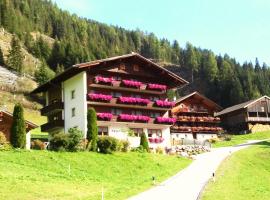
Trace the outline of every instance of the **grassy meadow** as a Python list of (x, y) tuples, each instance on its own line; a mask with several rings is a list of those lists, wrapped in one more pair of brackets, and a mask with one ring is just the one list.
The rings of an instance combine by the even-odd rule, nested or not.
[(173, 175), (191, 163), (190, 160), (174, 156), (170, 156), (154, 154), (129, 152), (131, 153), (117, 153), (109, 155), (87, 152), (72, 153), (66, 152), (59, 153), (46, 151), (15, 151), (4, 151), (0, 152), (0, 199), (11, 200), (47, 200), (51, 199), (56, 200), (74, 200), (78, 199), (83, 200), (97, 200), (101, 199), (101, 191), (103, 185), (106, 200), (121, 200), (145, 190), (152, 186), (152, 176), (155, 176), (158, 183)]
[(270, 142), (263, 142), (252, 146), (246, 149), (241, 150), (235, 153), (230, 157), (225, 160), (221, 165), (217, 172), (215, 182), (210, 182), (207, 186), (203, 194), (202, 200), (269, 200), (270, 194)]

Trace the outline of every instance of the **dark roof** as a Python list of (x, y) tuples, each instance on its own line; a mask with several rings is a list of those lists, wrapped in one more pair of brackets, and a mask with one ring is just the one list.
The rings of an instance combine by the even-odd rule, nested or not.
[[(32, 127), (32, 129), (39, 127), (37, 126), (39, 125), (35, 125), (37, 124), (31, 122), (27, 120), (25, 120), (25, 123)], [(0, 113), (3, 113), (12, 118), (13, 118), (13, 114), (7, 111), (1, 110), (0, 109)]]
[(220, 112), (216, 113), (216, 116), (224, 115), (225, 114), (238, 110), (246, 108), (252, 104), (262, 99), (262, 98), (266, 98), (270, 99), (270, 97), (269, 97), (265, 95), (266, 96), (263, 96), (259, 98), (247, 101), (248, 102), (245, 102), (229, 107), (225, 109)]
[(108, 58), (84, 63), (76, 64), (66, 70), (46, 83), (40, 86), (31, 92), (32, 93), (37, 93), (45, 91), (51, 86), (68, 79), (73, 76), (92, 67), (107, 63), (108, 62), (117, 60), (122, 59), (130, 58), (131, 57), (135, 57), (139, 59), (144, 62), (146, 62), (151, 65), (160, 69), (164, 72), (169, 76), (183, 85), (184, 84), (188, 84), (189, 82), (179, 76), (168, 70), (162, 67), (137, 53), (132, 53), (120, 56), (117, 56)]
[(222, 109), (223, 108), (216, 103), (203, 95), (196, 91), (194, 91), (194, 92), (180, 98), (176, 101), (176, 105), (189, 98), (194, 96), (198, 97), (202, 99), (206, 102), (214, 107), (215, 107), (215, 108), (217, 111)]

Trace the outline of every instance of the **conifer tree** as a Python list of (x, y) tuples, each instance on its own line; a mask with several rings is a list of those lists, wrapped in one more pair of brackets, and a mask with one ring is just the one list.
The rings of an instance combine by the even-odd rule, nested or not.
[(38, 82), (40, 86), (41, 85), (45, 83), (51, 79), (55, 76), (55, 73), (49, 68), (44, 60), (42, 60), (41, 66), (39, 68), (35, 73), (35, 78), (37, 82)]
[(142, 146), (142, 148), (148, 152), (149, 152), (149, 146), (147, 138), (145, 133), (142, 133), (141, 135), (140, 142), (140, 146)]
[(26, 128), (25, 124), (23, 108), (21, 104), (17, 104), (14, 106), (13, 117), (13, 122), (11, 128), (11, 143), (14, 148), (25, 148), (26, 144)]
[(12, 68), (16, 70), (17, 72), (22, 73), (23, 67), (23, 56), (21, 51), (21, 47), (18, 39), (17, 39), (14, 35), (11, 42), (11, 51), (10, 49), (7, 61), (7, 65)]
[(4, 66), (5, 64), (3, 53), (1, 47), (0, 48), (0, 65)]
[(87, 139), (89, 143), (88, 144), (88, 148), (92, 151), (97, 151), (97, 144), (98, 134), (97, 121), (97, 117), (96, 112), (93, 107), (88, 109), (87, 118)]

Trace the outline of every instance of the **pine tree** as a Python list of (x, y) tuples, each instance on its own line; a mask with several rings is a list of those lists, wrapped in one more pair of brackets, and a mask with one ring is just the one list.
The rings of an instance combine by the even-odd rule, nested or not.
[(149, 146), (147, 138), (145, 133), (142, 133), (141, 135), (140, 142), (140, 146), (142, 146), (142, 148), (148, 152), (149, 152)]
[(11, 128), (11, 143), (14, 148), (25, 148), (26, 144), (26, 128), (25, 124), (23, 108), (21, 105), (22, 104), (17, 104), (14, 106), (13, 117), (13, 122)]
[(17, 72), (22, 73), (23, 67), (23, 56), (21, 51), (21, 47), (19, 43), (19, 41), (14, 35), (11, 42), (11, 51), (10, 49), (7, 61), (7, 65), (12, 68), (16, 70)]
[(55, 70), (56, 75), (58, 75), (63, 72), (65, 71), (63, 70), (65, 70), (63, 65), (57, 64), (56, 71)]
[(98, 130), (97, 125), (97, 117), (96, 112), (93, 107), (88, 109), (87, 118), (87, 139), (89, 143), (88, 144), (88, 148), (92, 151), (96, 151), (97, 149)]
[(40, 67), (39, 68), (35, 73), (35, 78), (39, 85), (41, 85), (45, 83), (51, 79), (55, 76), (55, 73), (49, 68), (44, 60), (43, 60)]
[(3, 53), (1, 47), (0, 48), (0, 65), (4, 66), (5, 64)]

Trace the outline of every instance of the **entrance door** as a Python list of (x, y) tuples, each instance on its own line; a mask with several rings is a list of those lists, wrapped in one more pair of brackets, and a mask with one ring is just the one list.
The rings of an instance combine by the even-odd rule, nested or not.
[(193, 135), (193, 139), (197, 139), (197, 134), (196, 133), (192, 133)]

